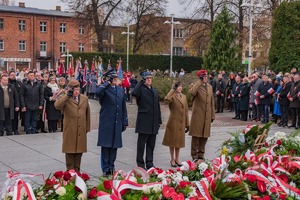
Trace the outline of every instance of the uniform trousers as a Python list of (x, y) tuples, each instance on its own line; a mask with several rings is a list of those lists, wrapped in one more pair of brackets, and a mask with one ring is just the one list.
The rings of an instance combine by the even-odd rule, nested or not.
[(117, 148), (101, 147), (101, 165), (103, 173), (113, 173), (115, 169), (115, 165), (114, 165), (117, 155)]
[(82, 155), (82, 153), (67, 153), (65, 154), (66, 162), (66, 166), (67, 170), (69, 170), (73, 169), (77, 172), (80, 172), (80, 167)]
[[(137, 150), (137, 154), (136, 161), (138, 166), (144, 168), (145, 170), (145, 166), (146, 164), (146, 169), (149, 169), (154, 166), (153, 161), (153, 154), (155, 146), (156, 138), (156, 134), (148, 134), (138, 133)], [(146, 158), (144, 161), (144, 157), (145, 145), (146, 147)]]
[(199, 159), (203, 159), (204, 158), (205, 150), (205, 146), (207, 142), (208, 138), (198, 137), (196, 137), (192, 136), (191, 147), (191, 156), (193, 160)]

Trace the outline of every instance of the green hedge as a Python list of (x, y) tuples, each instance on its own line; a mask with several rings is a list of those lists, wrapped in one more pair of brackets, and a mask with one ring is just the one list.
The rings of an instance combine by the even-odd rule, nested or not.
[[(146, 69), (152, 70), (157, 69), (164, 70), (169, 69), (170, 63), (170, 56), (166, 55), (150, 55), (130, 54), (129, 59), (129, 71), (140, 71)], [(101, 57), (103, 61), (104, 68), (106, 69), (109, 59), (112, 66), (116, 66), (118, 60), (120, 57), (123, 61), (123, 69), (127, 68), (126, 67), (126, 54), (101, 53), (93, 53), (71, 52), (75, 60), (80, 57), (81, 57), (82, 64), (86, 59), (88, 62), (90, 67), (93, 59)], [(202, 64), (202, 57), (178, 56), (173, 56), (173, 70), (179, 71), (181, 67), (188, 72), (199, 69)]]

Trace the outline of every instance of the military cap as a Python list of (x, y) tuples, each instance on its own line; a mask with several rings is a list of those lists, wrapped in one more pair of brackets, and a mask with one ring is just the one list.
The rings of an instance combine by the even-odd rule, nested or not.
[(153, 77), (151, 72), (148, 71), (144, 71), (140, 73), (141, 77), (144, 79)]
[(118, 76), (115, 69), (112, 69), (108, 71), (104, 74), (102, 75), (105, 77), (110, 77), (114, 78), (118, 77)]
[(200, 76), (207, 75), (207, 70), (200, 70), (197, 72), (197, 76), (200, 77)]

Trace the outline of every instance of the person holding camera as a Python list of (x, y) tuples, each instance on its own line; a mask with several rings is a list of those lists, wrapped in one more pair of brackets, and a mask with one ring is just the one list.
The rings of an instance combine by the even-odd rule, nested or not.
[(176, 82), (170, 91), (165, 98), (165, 101), (169, 104), (170, 114), (166, 127), (166, 131), (163, 140), (162, 144), (169, 147), (171, 158), (170, 164), (173, 167), (181, 166), (179, 159), (179, 153), (181, 148), (185, 147), (185, 135), (189, 130), (189, 124), (188, 105), (186, 97), (182, 92), (182, 86), (181, 82)]
[(80, 95), (80, 83), (72, 78), (68, 84), (68, 89), (67, 93), (56, 100), (54, 104), (55, 108), (62, 111), (64, 117), (63, 121), (64, 125), (63, 130), (63, 137), (62, 152), (65, 153), (66, 162), (66, 166), (67, 170), (73, 169), (77, 172), (79, 172), (80, 168), (82, 153), (87, 151), (87, 134), (90, 130), (90, 126), (91, 122), (90, 117), (90, 109), (88, 99), (85, 95)]
[[(156, 138), (159, 128), (162, 123), (160, 107), (159, 100), (159, 96), (157, 90), (152, 87), (152, 79), (153, 77), (151, 73), (152, 72), (144, 71), (140, 74), (142, 79), (136, 86), (132, 92), (132, 96), (136, 98), (138, 109), (137, 119), (136, 124), (136, 128), (135, 132), (138, 133), (137, 148), (137, 152), (136, 161), (138, 166), (145, 169), (149, 169), (154, 167), (153, 160), (153, 154), (155, 146)], [(146, 147), (146, 158), (144, 161), (144, 157), (145, 145)]]
[(191, 146), (191, 156), (194, 161), (197, 161), (204, 158), (205, 148), (207, 141), (210, 136), (211, 128), (211, 123), (214, 121), (215, 117), (214, 98), (212, 86), (208, 82), (207, 70), (200, 70), (196, 73), (199, 79), (189, 90), (190, 95), (191, 93), (192, 99), (192, 113), (189, 133), (192, 137)]
[(103, 75), (105, 78), (105, 83), (99, 86), (96, 90), (96, 94), (99, 99), (101, 107), (99, 120), (98, 139), (97, 146), (101, 146), (101, 164), (103, 176), (113, 175), (115, 168), (114, 164), (117, 156), (117, 149), (122, 147), (122, 134), (126, 129), (128, 125), (127, 111), (126, 104), (126, 95), (124, 89), (118, 85), (120, 81), (116, 72), (113, 68)]

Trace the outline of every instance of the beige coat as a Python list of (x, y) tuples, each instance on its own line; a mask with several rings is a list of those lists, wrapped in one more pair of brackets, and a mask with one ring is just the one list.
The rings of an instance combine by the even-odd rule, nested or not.
[(214, 97), (212, 87), (210, 84), (207, 84), (206, 89), (203, 81), (199, 80), (192, 87), (189, 91), (193, 98), (192, 103), (192, 109), (191, 124), (190, 128), (189, 135), (196, 137), (201, 137), (206, 138), (210, 137), (211, 127), (211, 121), (214, 120), (215, 116), (214, 101)]
[(90, 130), (90, 122), (91, 124), (90, 115), (90, 109), (87, 96), (81, 95), (79, 97), (79, 105), (73, 97), (69, 98), (66, 94), (56, 101), (54, 105), (56, 109), (61, 110), (64, 116), (63, 123), (64, 124), (63, 131), (63, 136), (62, 153), (82, 153), (87, 151), (87, 134)]
[(186, 97), (183, 93), (181, 98), (176, 92), (173, 88), (167, 95), (164, 100), (169, 103), (170, 114), (166, 127), (166, 131), (163, 140), (163, 145), (171, 147), (180, 148), (185, 147), (185, 128), (189, 125), (188, 106)]

